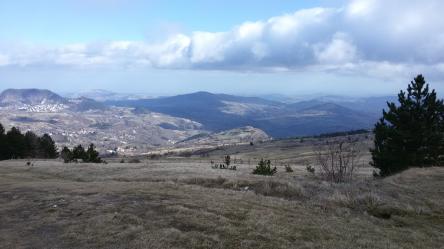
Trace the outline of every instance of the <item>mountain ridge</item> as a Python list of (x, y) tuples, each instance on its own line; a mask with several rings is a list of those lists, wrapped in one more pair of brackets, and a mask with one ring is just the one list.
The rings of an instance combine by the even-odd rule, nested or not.
[[(130, 108), (134, 115), (154, 115), (151, 113), (160, 113), (173, 117), (191, 120), (203, 125), (203, 129), (213, 132), (219, 132), (246, 126), (252, 126), (262, 130), (272, 137), (281, 138), (297, 136), (315, 135), (326, 133), (358, 129), (366, 129), (371, 127), (377, 119), (376, 112), (362, 111), (351, 106), (354, 104), (342, 104), (315, 99), (302, 101), (294, 103), (286, 103), (255, 97), (248, 97), (225, 94), (216, 94), (203, 91), (186, 94), (148, 99), (102, 101), (102, 102), (83, 97), (74, 99), (64, 98), (46, 89), (8, 89), (0, 94), (0, 102), (4, 106), (9, 104), (13, 106), (25, 105), (23, 108), (38, 112), (50, 112), (68, 110), (75, 112), (95, 111), (99, 114), (108, 108), (117, 107)], [(159, 128), (172, 130), (179, 129), (169, 124), (161, 124)], [(365, 103), (365, 99), (361, 104), (362, 108), (366, 108)]]
[(246, 97), (224, 94), (215, 94), (207, 92), (197, 92), (193, 93), (160, 98), (118, 101), (110, 101), (104, 102), (111, 105), (131, 107), (163, 113), (174, 116), (191, 119), (203, 124), (206, 129), (217, 132), (244, 126), (253, 126), (263, 130), (268, 134), (278, 138), (291, 136), (308, 135), (364, 128), (369, 128), (376, 120), (375, 116), (368, 113), (359, 111), (334, 103), (313, 100), (289, 104), (255, 97)]
[(0, 93), (0, 104), (4, 105), (19, 104), (28, 104), (32, 105), (41, 104), (66, 104), (67, 100), (59, 95), (49, 90), (45, 89), (29, 88), (31, 89), (7, 89)]

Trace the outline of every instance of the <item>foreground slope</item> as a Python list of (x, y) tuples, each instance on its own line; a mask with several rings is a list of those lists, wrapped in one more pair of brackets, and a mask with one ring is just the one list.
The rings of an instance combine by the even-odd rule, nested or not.
[(24, 161), (0, 161), (0, 248), (7, 248), (441, 248), (444, 242), (444, 200), (442, 190), (444, 182), (444, 168), (413, 169), (396, 176), (382, 180), (370, 180), (366, 170), (360, 172), (359, 180), (353, 184), (330, 185), (306, 174), (302, 167), (294, 166), (295, 172), (287, 173), (279, 166), (278, 175), (272, 178), (250, 175), (253, 165), (238, 165), (238, 171), (211, 169), (208, 162), (188, 161), (147, 161), (139, 164), (75, 165), (41, 161), (35, 162), (33, 167), (26, 166)]

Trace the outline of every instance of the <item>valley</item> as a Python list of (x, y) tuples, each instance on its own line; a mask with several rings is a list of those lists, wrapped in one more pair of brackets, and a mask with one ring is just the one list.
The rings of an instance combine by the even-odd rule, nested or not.
[[(285, 103), (254, 97), (243, 97), (231, 95), (202, 92), (175, 96), (146, 99), (134, 99), (134, 95), (120, 95), (105, 91), (95, 91), (91, 93), (78, 94), (73, 98), (63, 97), (48, 90), (32, 89), (9, 89), (0, 94), (0, 122), (7, 128), (15, 126), (25, 132), (29, 130), (39, 134), (49, 133), (60, 148), (64, 146), (72, 147), (78, 144), (86, 145), (93, 142), (102, 154), (134, 155), (156, 151), (187, 147), (215, 147), (226, 144), (239, 144), (291, 137), (309, 136), (333, 132), (371, 128), (377, 116), (371, 112), (347, 108), (336, 103), (317, 100), (309, 100), (293, 103)], [(375, 105), (377, 111), (380, 105)], [(85, 97), (94, 97), (98, 100)]]

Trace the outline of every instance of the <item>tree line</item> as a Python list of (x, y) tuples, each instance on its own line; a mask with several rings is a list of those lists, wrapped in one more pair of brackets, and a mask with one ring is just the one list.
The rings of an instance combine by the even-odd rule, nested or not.
[(31, 131), (27, 131), (24, 135), (17, 127), (13, 127), (8, 131), (6, 133), (4, 126), (0, 123), (0, 160), (16, 159), (27, 158), (35, 158), (50, 159), (57, 158), (59, 155), (55, 143), (49, 134), (45, 134), (42, 136), (38, 136)]
[(84, 162), (101, 163), (102, 161), (94, 144), (90, 144), (86, 151), (81, 145), (75, 146), (72, 150), (65, 146), (60, 153), (54, 141), (48, 133), (38, 137), (34, 132), (28, 131), (23, 134), (17, 127), (12, 127), (8, 132), (0, 122), (0, 160), (34, 158), (47, 159), (55, 159), (60, 156), (66, 163), (81, 160)]
[(74, 162), (72, 161), (78, 162), (78, 160), (82, 160), (82, 162), (100, 163), (104, 161), (99, 157), (99, 153), (96, 150), (95, 145), (91, 143), (86, 151), (81, 144), (75, 147), (71, 150), (67, 147), (66, 146), (62, 149), (61, 153), (61, 157), (64, 161), (65, 163)]

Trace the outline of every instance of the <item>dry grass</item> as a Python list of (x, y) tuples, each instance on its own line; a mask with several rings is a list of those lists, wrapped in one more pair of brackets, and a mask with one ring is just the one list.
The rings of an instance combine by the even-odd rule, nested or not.
[(370, 169), (361, 169), (357, 181), (347, 184), (330, 184), (310, 175), (303, 166), (292, 166), (295, 172), (287, 173), (283, 167), (278, 167), (278, 174), (272, 177), (256, 176), (251, 174), (254, 165), (239, 165), (237, 171), (214, 169), (206, 162), (201, 164), (191, 161), (170, 161), (157, 162), (149, 161), (131, 164), (110, 163), (106, 165), (70, 164), (43, 161), (35, 162), (33, 167), (26, 166), (24, 161), (0, 161), (0, 248), (442, 248), (444, 241), (444, 168), (413, 169), (384, 180), (372, 180), (369, 176)]

